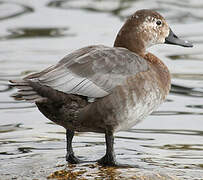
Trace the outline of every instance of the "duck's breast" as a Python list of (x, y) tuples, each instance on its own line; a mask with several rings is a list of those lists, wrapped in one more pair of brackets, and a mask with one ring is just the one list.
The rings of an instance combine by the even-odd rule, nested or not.
[[(119, 100), (121, 104), (119, 109), (119, 111), (117, 107), (118, 114), (117, 112), (116, 118), (118, 123), (116, 129), (115, 127), (115, 131), (123, 130), (131, 128), (133, 126), (142, 120), (159, 107), (160, 104), (165, 100), (167, 95), (169, 91), (169, 87), (165, 87), (161, 86), (162, 82), (161, 82), (159, 74), (152, 68), (147, 72), (142, 72), (134, 76), (131, 76), (126, 79), (125, 83), (121, 87), (117, 89), (117, 103)], [(116, 100), (111, 99), (114, 101)]]

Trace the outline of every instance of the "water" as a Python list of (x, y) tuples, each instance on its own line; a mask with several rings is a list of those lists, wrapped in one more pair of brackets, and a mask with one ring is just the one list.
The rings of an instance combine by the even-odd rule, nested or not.
[[(89, 179), (93, 178), (102, 179), (139, 179), (143, 178), (158, 179), (192, 179), (196, 180), (203, 179), (203, 102), (203, 35), (202, 31), (203, 25), (203, 2), (199, 0), (175, 0), (167, 1), (161, 0), (157, 1), (153, 0), (90, 0), (86, 1), (78, 0), (63, 1), (55, 0), (28, 1), (24, 0), (0, 1), (0, 113), (0, 179), (32, 179), (36, 178), (40, 179), (64, 176), (71, 178), (77, 177)], [(159, 11), (166, 18), (174, 32), (185, 39), (190, 40), (195, 44), (193, 49), (162, 45), (157, 45), (149, 50), (154, 53), (166, 63), (172, 74), (172, 90), (165, 103), (155, 112), (144, 121), (130, 130), (117, 133), (115, 143), (118, 162), (139, 166), (139, 168), (124, 169), (102, 168), (94, 163), (88, 163), (75, 166), (66, 166), (65, 157), (65, 132), (63, 128), (52, 123), (43, 116), (33, 104), (15, 101), (9, 97), (15, 90), (8, 85), (8, 80), (22, 77), (28, 73), (38, 71), (56, 62), (70, 52), (81, 47), (93, 44), (103, 44), (111, 46), (118, 31), (126, 17), (138, 9), (149, 8)], [(105, 152), (104, 140), (103, 135), (91, 133), (78, 133), (74, 140), (74, 151), (82, 160), (94, 160), (100, 158)]]

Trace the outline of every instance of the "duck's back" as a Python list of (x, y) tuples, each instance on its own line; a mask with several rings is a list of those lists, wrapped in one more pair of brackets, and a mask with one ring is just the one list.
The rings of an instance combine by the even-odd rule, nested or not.
[(89, 46), (78, 50), (68, 55), (64, 58), (57, 64), (36, 75), (29, 76), (25, 79), (33, 80), (38, 82), (42, 85), (45, 85), (51, 87), (56, 90), (61, 91), (67, 94), (76, 94), (88, 97), (95, 98), (103, 97), (109, 94), (117, 85), (121, 85), (127, 76), (140, 72), (148, 70), (147, 62), (136, 54), (124, 48), (113, 48), (100, 45), (98, 46)]

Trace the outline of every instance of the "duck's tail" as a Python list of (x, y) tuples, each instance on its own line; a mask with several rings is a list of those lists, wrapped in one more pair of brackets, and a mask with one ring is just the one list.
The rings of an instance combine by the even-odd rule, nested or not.
[(45, 102), (47, 101), (47, 98), (42, 96), (36, 91), (35, 87), (33, 87), (33, 82), (29, 81), (31, 80), (25, 79), (20, 79), (18, 80), (9, 80), (9, 81), (11, 84), (11, 86), (16, 87), (18, 89), (19, 89), (17, 93), (12, 94), (11, 97), (12, 97), (16, 100), (26, 100), (26, 101), (38, 103)]

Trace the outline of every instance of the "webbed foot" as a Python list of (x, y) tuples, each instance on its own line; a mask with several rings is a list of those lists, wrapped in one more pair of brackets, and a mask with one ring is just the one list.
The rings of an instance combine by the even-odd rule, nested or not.
[(102, 165), (103, 166), (109, 166), (114, 167), (118, 165), (114, 157), (115, 156), (110, 155), (106, 155), (101, 158), (102, 159), (97, 160), (98, 164)]
[(72, 164), (76, 164), (81, 163), (83, 162), (75, 156), (73, 155), (75, 154), (67, 154), (66, 157), (66, 161)]

